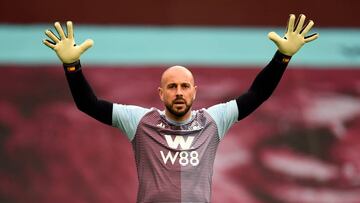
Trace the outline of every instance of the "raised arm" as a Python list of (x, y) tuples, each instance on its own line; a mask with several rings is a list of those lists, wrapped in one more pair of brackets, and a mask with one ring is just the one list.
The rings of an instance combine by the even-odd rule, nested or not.
[(90, 38), (80, 45), (76, 45), (73, 32), (73, 26), (71, 21), (67, 21), (67, 36), (58, 21), (54, 25), (57, 32), (60, 37), (59, 39), (51, 30), (46, 30), (45, 33), (51, 40), (47, 39), (43, 41), (45, 45), (54, 50), (57, 55), (62, 62), (64, 67), (66, 77), (73, 97), (75, 102), (78, 109), (92, 117), (108, 125), (112, 125), (112, 115), (113, 103), (103, 100), (97, 98), (91, 87), (86, 80), (82, 72), (80, 62), (80, 57), (82, 53), (83, 53), (93, 45), (93, 42)]
[(274, 32), (270, 32), (268, 35), (269, 39), (275, 43), (278, 49), (275, 55), (268, 65), (258, 74), (250, 87), (245, 93), (236, 99), (239, 112), (238, 119), (239, 120), (243, 119), (251, 113), (270, 97), (280, 80), (292, 56), (306, 43), (317, 39), (319, 35), (316, 33), (309, 36), (306, 36), (314, 24), (314, 23), (311, 19), (305, 27), (304, 25), (305, 19), (305, 15), (301, 14), (298, 18), (297, 22), (295, 24), (295, 15), (291, 14), (288, 23), (285, 36), (282, 38)]

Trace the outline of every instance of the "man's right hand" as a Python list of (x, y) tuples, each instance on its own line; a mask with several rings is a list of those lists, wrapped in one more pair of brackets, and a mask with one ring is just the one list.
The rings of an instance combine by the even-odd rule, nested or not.
[(54, 50), (61, 61), (65, 64), (70, 64), (75, 62), (79, 60), (82, 53), (86, 51), (88, 49), (93, 45), (93, 40), (89, 39), (88, 39), (80, 45), (76, 45), (75, 42), (73, 31), (73, 25), (71, 21), (67, 21), (67, 37), (65, 34), (59, 22), (55, 22), (54, 26), (57, 32), (60, 37), (60, 39), (51, 31), (46, 29), (45, 33), (51, 40), (47, 39), (43, 40), (43, 43), (50, 48)]

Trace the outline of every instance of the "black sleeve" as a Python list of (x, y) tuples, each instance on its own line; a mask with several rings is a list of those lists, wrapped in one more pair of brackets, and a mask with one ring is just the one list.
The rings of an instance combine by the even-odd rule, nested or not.
[(108, 125), (112, 125), (112, 115), (113, 103), (103, 100), (97, 98), (93, 91), (91, 87), (88, 83), (82, 72), (81, 67), (80, 61), (70, 64), (64, 64), (65, 74), (74, 100), (78, 109), (83, 112), (96, 119)]
[(291, 58), (290, 56), (286, 56), (278, 51), (276, 53), (270, 62), (256, 77), (248, 91), (243, 94), (236, 99), (237, 104), (239, 112), (238, 121), (246, 117), (262, 104), (263, 102), (269, 98), (275, 89), (281, 78)]

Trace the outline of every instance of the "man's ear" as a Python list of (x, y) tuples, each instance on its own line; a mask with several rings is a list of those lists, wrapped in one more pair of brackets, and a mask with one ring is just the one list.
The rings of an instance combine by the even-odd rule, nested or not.
[(197, 86), (194, 86), (195, 91), (194, 92), (193, 100), (195, 100), (196, 96), (197, 88)]
[(158, 87), (158, 91), (159, 95), (161, 101), (164, 101), (163, 96), (163, 89), (160, 87)]

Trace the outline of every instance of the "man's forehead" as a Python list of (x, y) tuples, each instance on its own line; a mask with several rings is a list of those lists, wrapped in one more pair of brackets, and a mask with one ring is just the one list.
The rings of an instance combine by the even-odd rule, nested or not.
[(191, 71), (186, 68), (182, 66), (172, 66), (164, 71), (161, 78), (161, 85), (166, 85), (170, 83), (177, 83), (175, 84), (187, 83), (194, 84), (194, 79), (192, 74)]

